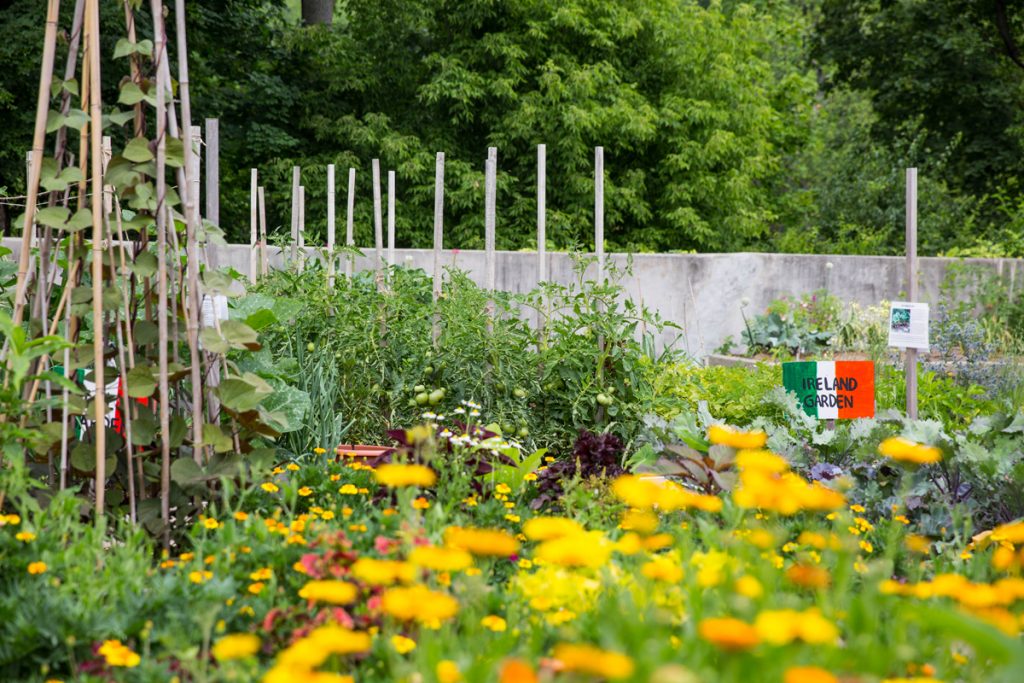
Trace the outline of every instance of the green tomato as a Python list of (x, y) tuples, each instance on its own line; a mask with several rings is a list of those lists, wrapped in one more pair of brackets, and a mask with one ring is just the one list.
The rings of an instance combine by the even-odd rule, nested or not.
[(425, 385), (419, 384), (414, 387), (414, 392), (418, 393), (425, 392), (426, 388)]
[(431, 406), (436, 405), (444, 398), (444, 391), (439, 389), (431, 392), (428, 396), (428, 400)]
[(309, 342), (306, 346), (307, 352), (311, 352), (315, 351), (316, 346), (313, 342)]
[(500, 425), (503, 434), (511, 434), (514, 430), (514, 425), (509, 422), (505, 422)]
[(514, 389), (514, 396), (521, 399), (526, 397), (527, 393), (523, 388), (519, 387)]
[(429, 395), (425, 392), (421, 392), (416, 395), (414, 399), (416, 404), (421, 406), (426, 405), (429, 400)]
[(433, 367), (428, 365), (424, 368), (424, 372), (425, 374), (429, 374), (433, 373), (434, 369)]
[(529, 436), (529, 432), (528, 428), (524, 426), (525, 427), (520, 427), (518, 431), (518, 436), (522, 438), (525, 438)]
[(603, 393), (599, 393), (596, 398), (598, 403), (603, 406), (608, 406), (612, 404), (614, 400), (612, 397), (607, 395)]

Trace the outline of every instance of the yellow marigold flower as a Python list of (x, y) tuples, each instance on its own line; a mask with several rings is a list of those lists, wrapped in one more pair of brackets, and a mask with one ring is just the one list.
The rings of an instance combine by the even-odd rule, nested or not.
[(458, 604), (456, 600), (446, 593), (432, 591), (424, 586), (418, 584), (410, 587), (390, 588), (382, 594), (381, 606), (384, 612), (402, 621), (416, 621), (423, 623), (448, 620), (458, 613)]
[(865, 540), (861, 540), (859, 543), (859, 547), (866, 553), (869, 554), (873, 553), (873, 545), (869, 542)]
[(700, 637), (720, 649), (728, 651), (740, 651), (750, 649), (758, 645), (760, 640), (757, 630), (752, 626), (738, 619), (727, 617), (723, 618), (706, 618), (699, 623), (698, 630)]
[(917, 443), (901, 437), (890, 437), (881, 442), (878, 448), (879, 453), (898, 461), (920, 464), (928, 464), (938, 462), (941, 458), (941, 452), (938, 448)]
[(774, 645), (786, 645), (798, 639), (811, 644), (832, 644), (838, 639), (838, 631), (834, 624), (826, 619), (815, 609), (799, 612), (795, 610), (786, 609), (782, 610), (766, 610), (758, 614), (754, 627), (760, 639)]
[(103, 656), (108, 666), (131, 668), (138, 666), (140, 662), (140, 656), (118, 640), (107, 640), (102, 644), (98, 650), (98, 654)]
[(299, 496), (306, 497), (312, 495), (313, 489), (307, 486), (302, 486), (304, 487), (299, 488), (297, 492)]
[(358, 489), (354, 484), (348, 483), (339, 488), (339, 494), (346, 495), (358, 495)]
[(181, 554), (179, 559), (183, 562), (188, 562), (194, 559), (194, 553), (190, 552), (186, 552)]
[(728, 425), (717, 424), (711, 426), (708, 431), (708, 440), (713, 444), (723, 445), (738, 449), (756, 449), (763, 448), (767, 441), (767, 435), (763, 430), (741, 431)]
[(327, 450), (321, 447), (316, 447), (313, 449), (313, 453), (317, 455), (323, 455)]
[(525, 558), (520, 558), (517, 564), (519, 568), (524, 569), (531, 569), (533, 566), (533, 562)]
[(32, 532), (26, 531), (22, 531), (15, 535), (16, 540), (27, 543), (33, 542), (36, 538), (36, 534)]
[(259, 581), (251, 583), (248, 587), (248, 592), (254, 595), (258, 595), (265, 587), (265, 583)]
[(367, 584), (375, 586), (387, 586), (398, 582), (409, 583), (415, 579), (416, 569), (412, 563), (393, 560), (383, 560), (371, 558), (360, 558), (351, 566), (350, 570), (353, 577)]
[(526, 521), (523, 527), (523, 532), (530, 540), (543, 541), (583, 532), (583, 527), (574, 520), (561, 517), (548, 517), (542, 516), (532, 518)]
[(390, 640), (393, 647), (399, 654), (406, 654), (415, 649), (417, 644), (413, 639), (397, 634), (392, 636)]
[(441, 660), (436, 667), (436, 675), (439, 683), (460, 683), (463, 678), (458, 666), (453, 660)]
[(484, 627), (494, 632), (502, 632), (506, 631), (507, 625), (506, 620), (497, 615), (488, 615), (483, 618), (480, 623)]
[(377, 482), (390, 487), (404, 487), (408, 486), (431, 487), (436, 483), (436, 473), (427, 466), (412, 464), (383, 464), (374, 471)]
[(682, 568), (673, 560), (666, 556), (656, 556), (650, 561), (641, 566), (641, 572), (644, 576), (653, 580), (669, 583), (677, 583), (682, 580), (684, 573)]
[(358, 590), (354, 584), (337, 580), (311, 580), (298, 593), (301, 598), (314, 602), (323, 602), (339, 605), (351, 603), (356, 599)]
[(203, 527), (209, 530), (214, 530), (220, 527), (220, 523), (214, 518), (207, 518), (203, 520)]
[(188, 576), (190, 582), (197, 584), (203, 583), (211, 579), (213, 575), (211, 571), (205, 570), (200, 571), (191, 571)]
[(634, 671), (634, 664), (632, 658), (619, 653), (600, 649), (591, 645), (562, 643), (555, 646), (553, 657), (559, 661), (566, 671), (586, 673), (608, 679), (618, 679), (630, 677)]
[(417, 546), (409, 554), (409, 562), (415, 565), (436, 571), (452, 572), (464, 570), (472, 564), (472, 557), (469, 552), (455, 548), (428, 546)]
[(520, 516), (512, 514), (505, 514), (505, 520), (511, 523), (516, 523), (520, 522)]
[(36, 561), (30, 563), (27, 568), (28, 573), (32, 575), (36, 575), (41, 574), (47, 571), (47, 566), (45, 562), (40, 561)]
[(883, 679), (881, 683), (944, 683), (937, 679), (929, 677), (914, 677), (912, 678), (889, 678)]
[(20, 524), (21, 520), (20, 516), (16, 514), (10, 514), (6, 515), (0, 515), (0, 527), (10, 524), (11, 525), (16, 525)]
[[(272, 679), (285, 683), (296, 680), (295, 673), (310, 672), (325, 661), (333, 654), (344, 655), (366, 652), (371, 648), (371, 637), (365, 632), (353, 631), (337, 625), (328, 625), (317, 628), (306, 637), (295, 642), (279, 654), (274, 668), (279, 674), (288, 673), (290, 676), (283, 676)], [(317, 683), (321, 680), (321, 674), (317, 674)], [(269, 671), (264, 682), (271, 678)]]
[(745, 597), (753, 599), (760, 598), (763, 594), (763, 588), (760, 582), (755, 578), (748, 575), (740, 576), (735, 582), (734, 587), (735, 592)]
[(475, 496), (472, 495), (463, 499), (462, 502), (469, 507), (474, 507), (478, 505), (478, 502)]
[(499, 483), (495, 489), (497, 493), (502, 494), (508, 494), (512, 492), (512, 489), (508, 485), (503, 483)]
[(648, 535), (652, 533), (657, 529), (659, 521), (657, 516), (649, 510), (628, 509), (623, 512), (620, 524), (622, 529), (631, 530), (635, 531), (643, 535)]
[(286, 467), (287, 470), (292, 471), (299, 471), (300, 467), (295, 463), (289, 463)]
[(269, 493), (275, 493), (279, 491), (279, 487), (275, 484), (271, 482), (266, 482), (261, 484), (261, 488), (265, 491)]
[(412, 508), (419, 510), (425, 510), (430, 508), (430, 502), (425, 498), (421, 496), (412, 501)]
[(508, 557), (517, 553), (520, 546), (518, 541), (506, 531), (453, 526), (446, 529), (444, 535), (446, 546), (462, 549), (479, 556), (491, 556)]
[(768, 473), (776, 473), (780, 474), (789, 470), (789, 464), (784, 458), (776, 454), (766, 450), (742, 450), (737, 454), (735, 465), (739, 470), (755, 470)]
[(672, 545), (673, 539), (671, 535), (666, 533), (659, 534), (656, 534), (643, 540), (643, 548), (650, 552), (656, 552)]
[(816, 667), (794, 667), (787, 670), (784, 675), (784, 683), (839, 683), (839, 679), (831, 673), (826, 670)]
[(211, 651), (215, 659), (221, 661), (246, 658), (254, 655), (260, 650), (261, 642), (258, 636), (246, 632), (227, 635), (220, 639), (212, 646)]
[(538, 476), (535, 472), (530, 472), (525, 474), (523, 478), (525, 482), (532, 482), (538, 480)]
[(233, 518), (237, 521), (246, 521), (249, 517), (248, 513), (242, 511), (238, 511), (233, 514)]
[(535, 552), (536, 559), (549, 563), (565, 567), (582, 567), (595, 568), (605, 565), (615, 547), (608, 541), (600, 531), (590, 531), (545, 541), (538, 546)]
[(273, 570), (269, 567), (263, 567), (249, 574), (251, 581), (265, 581), (273, 577)]

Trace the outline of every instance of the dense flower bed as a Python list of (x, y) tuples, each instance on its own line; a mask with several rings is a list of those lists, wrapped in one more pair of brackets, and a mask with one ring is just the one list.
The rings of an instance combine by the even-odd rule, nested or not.
[[(454, 425), (411, 429), (387, 463), (318, 452), (252, 481), (222, 480), (222, 498), (211, 501), (190, 534), (191, 547), (160, 553), (139, 533), (115, 534), (78, 525), (74, 499), (62, 493), (44, 509), (27, 500), (0, 518), (1, 666), (7, 680), (344, 682), (349, 681), (648, 681), (655, 683), (735, 682), (836, 683), (1024, 680), (1024, 649), (1020, 642), (1024, 524), (1008, 524), (973, 537), (950, 529), (951, 543), (919, 535), (912, 512), (896, 504), (885, 516), (869, 519), (862, 507), (848, 504), (840, 480), (827, 486), (794, 474), (785, 459), (764, 449), (766, 434), (714, 426), (707, 436), (714, 444), (735, 450), (736, 484), (727, 495), (707, 495), (665, 479), (631, 475), (571, 481), (557, 511), (531, 509), (546, 462), (532, 469), (515, 466), (515, 444), (482, 430)], [(878, 449), (900, 467), (927, 467), (941, 456), (937, 448), (893, 438)]]

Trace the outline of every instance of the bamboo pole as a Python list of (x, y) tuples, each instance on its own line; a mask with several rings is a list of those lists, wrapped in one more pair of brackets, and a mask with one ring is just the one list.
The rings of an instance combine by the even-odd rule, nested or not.
[(57, 26), (59, 15), (60, 0), (49, 0), (44, 35), (43, 57), (40, 75), (35, 124), (32, 148), (33, 156), (26, 193), (26, 208), (18, 267), (13, 322), (15, 326), (20, 325), (23, 319), (29, 275), (31, 238), (34, 232), (34, 224), (43, 157), (55, 52)]
[(396, 264), (395, 243), (395, 211), (396, 171), (388, 171), (387, 224), (387, 254), (388, 265), (393, 268)]
[(327, 275), (328, 287), (333, 290), (335, 277), (335, 240), (336, 236), (335, 213), (335, 164), (329, 164), (327, 168)]
[(90, 81), (90, 136), (92, 208), (92, 289), (94, 378), (96, 393), (94, 400), (95, 489), (97, 521), (105, 514), (106, 449), (105, 418), (106, 409), (105, 390), (104, 317), (102, 294), (103, 222), (102, 122), (99, 25), (99, 11), (98, 0), (87, 0), (87, 31), (89, 47)]
[[(436, 156), (435, 169), (434, 233), (433, 238), (433, 280), (432, 293), (435, 306), (440, 298), (442, 289), (441, 266), (441, 253), (443, 246), (443, 204), (444, 182), (444, 152), (438, 152)], [(440, 333), (440, 324), (439, 311), (435, 310), (432, 332), (432, 339), (435, 347), (439, 339)]]
[(260, 271), (262, 278), (268, 275), (267, 235), (267, 226), (265, 204), (265, 193), (264, 189), (261, 185), (257, 190), (259, 210), (260, 232), (260, 246), (261, 262)]
[(384, 260), (383, 247), (382, 205), (381, 190), (380, 165), (379, 159), (372, 159), (371, 165), (372, 171), (372, 180), (375, 255), (374, 268), (378, 289), (383, 289), (383, 277), (382, 268)]
[[(157, 236), (158, 284), (158, 358), (159, 414), (161, 441), (161, 518), (164, 524), (164, 541), (166, 546), (169, 542), (170, 506), (170, 446), (168, 360), (168, 323), (167, 213), (165, 209), (166, 187), (166, 112), (165, 97), (169, 80), (158, 77), (156, 114), (155, 112), (157, 135), (156, 170), (157, 203), (156, 214)], [(151, 0), (155, 38), (154, 59), (166, 65), (166, 34), (164, 29), (162, 0)]]
[[(348, 182), (347, 201), (346, 232), (346, 247), (354, 247), (354, 211), (356, 170), (353, 168), (349, 168)], [(351, 279), (353, 272), (353, 257), (350, 253), (346, 258), (346, 264), (345, 273), (347, 278)]]
[[(133, 0), (124, 0), (123, 2), (128, 40), (134, 45), (137, 41)], [(145, 113), (143, 109), (144, 101), (139, 101), (134, 106), (135, 113), (133, 126), (135, 137), (140, 137), (144, 135), (145, 121)], [(138, 53), (131, 53), (130, 58), (130, 64), (131, 82), (141, 86), (141, 71), (139, 63), (139, 57)], [(143, 243), (145, 244), (147, 233), (143, 231)]]
[(250, 173), (250, 243), (249, 266), (249, 276), (250, 282), (255, 283), (257, 279), (257, 256), (256, 249), (257, 245), (258, 219), (257, 193), (258, 181), (258, 174), (257, 169), (253, 168)]

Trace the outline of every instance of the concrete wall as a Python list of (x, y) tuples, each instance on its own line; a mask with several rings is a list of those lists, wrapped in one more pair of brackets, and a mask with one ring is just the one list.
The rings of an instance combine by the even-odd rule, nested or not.
[[(901, 257), (747, 253), (719, 254), (639, 254), (632, 257), (632, 274), (624, 277), (623, 284), (634, 301), (640, 302), (683, 327), (683, 333), (669, 329), (660, 339), (663, 344), (676, 342), (677, 347), (701, 357), (715, 350), (729, 335), (739, 341), (743, 326), (741, 300), (748, 300), (747, 315), (763, 312), (771, 301), (787, 294), (800, 294), (825, 288), (842, 299), (868, 305), (899, 298), (905, 290), (905, 260)], [(921, 299), (935, 306), (939, 299), (939, 288), (951, 263), (977, 264), (1007, 277), (1017, 292), (1024, 286), (1024, 259), (960, 259), (928, 257), (919, 259)], [(497, 252), (497, 288), (512, 292), (527, 292), (537, 284), (538, 254), (525, 252)], [(479, 284), (484, 278), (484, 253), (480, 251), (444, 251), (442, 263), (468, 271)], [(247, 275), (249, 266), (249, 246), (231, 245), (215, 249), (211, 259), (219, 266), (229, 266)], [(567, 284), (574, 278), (571, 256), (558, 252), (547, 254), (549, 279)], [(431, 250), (404, 249), (395, 251), (398, 264), (432, 270), (434, 257)], [(275, 248), (270, 248), (270, 265), (281, 266), (284, 256)], [(372, 259), (365, 257), (356, 259), (356, 270), (369, 268)], [(627, 255), (613, 254), (609, 258), (621, 267), (626, 267)], [(4, 246), (17, 249), (17, 240), (5, 239)], [(315, 251), (307, 248), (311, 258), (316, 258)]]

